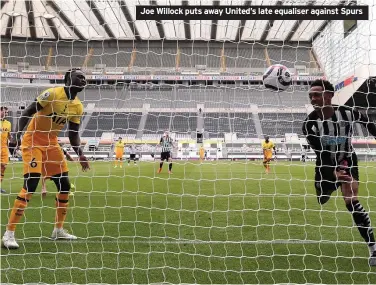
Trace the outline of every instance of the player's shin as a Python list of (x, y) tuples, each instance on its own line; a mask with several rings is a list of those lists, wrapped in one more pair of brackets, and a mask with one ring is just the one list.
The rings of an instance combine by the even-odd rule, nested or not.
[(5, 167), (6, 168), (4, 164), (1, 164), (1, 171), (0, 182), (2, 182), (4, 175), (5, 171)]
[(160, 163), (160, 169), (162, 169), (163, 165), (163, 161), (161, 162)]
[(369, 247), (372, 252), (376, 250), (375, 245), (375, 239), (373, 231), (372, 227), (371, 229), (371, 224), (369, 215), (365, 210), (358, 200), (354, 200), (349, 203), (345, 204), (350, 213), (352, 213), (353, 219), (361, 235)]
[(172, 162), (169, 162), (169, 171), (173, 170), (172, 169)]
[(56, 196), (55, 201), (56, 208), (55, 227), (59, 229), (63, 227), (65, 219), (66, 219), (68, 204), (69, 206), (69, 192), (64, 192), (62, 193), (57, 193)]
[(263, 164), (264, 168), (267, 169), (267, 161), (265, 160), (264, 159)]
[(27, 206), (28, 203), (32, 196), (32, 193), (28, 193), (26, 189), (22, 188), (22, 189), (19, 193), (14, 203), (14, 205), (10, 215), (9, 220), (7, 227), (8, 232), (9, 231), (15, 231), (17, 225), (21, 219), (23, 215), (24, 211)]

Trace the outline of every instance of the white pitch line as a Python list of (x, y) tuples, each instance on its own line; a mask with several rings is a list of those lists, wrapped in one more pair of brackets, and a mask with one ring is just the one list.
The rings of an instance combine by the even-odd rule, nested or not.
[(123, 244), (174, 244), (178, 245), (191, 244), (197, 245), (206, 244), (224, 244), (229, 245), (234, 244), (259, 244), (263, 245), (270, 244), (358, 244), (358, 242), (344, 241), (329, 241), (307, 240), (275, 240), (269, 241), (265, 240), (253, 241), (211, 241), (189, 240), (132, 240), (133, 238), (128, 239), (130, 240), (86, 240), (82, 239), (74, 240), (59, 240), (57, 241), (49, 239), (41, 239), (21, 240), (17, 240), (21, 243), (30, 244), (41, 244), (45, 243), (62, 244)]

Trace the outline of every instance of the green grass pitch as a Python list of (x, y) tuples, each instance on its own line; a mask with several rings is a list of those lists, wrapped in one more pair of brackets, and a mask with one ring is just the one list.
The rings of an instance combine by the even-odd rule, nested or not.
[[(175, 161), (172, 175), (168, 176), (166, 163), (161, 174), (156, 174), (159, 162), (142, 162), (138, 164), (115, 169), (111, 162), (92, 162), (90, 172), (82, 173), (77, 163), (70, 163), (71, 180), (76, 186), (76, 191), (70, 202), (70, 208), (65, 227), (80, 238), (74, 242), (54, 241), (48, 239), (53, 229), (55, 185), (51, 182), (47, 182), (49, 194), (43, 201), (40, 195), (40, 186), (34, 196), (16, 233), (20, 246), (18, 250), (1, 249), (1, 283), (8, 283), (145, 283), (199, 283), (204, 284), (277, 283), (376, 284), (376, 269), (368, 267), (368, 250), (353, 224), (351, 215), (347, 212), (339, 190), (323, 208), (317, 204), (312, 180), (314, 167), (312, 163), (290, 162), (274, 162), (271, 174), (265, 175), (261, 162), (227, 161), (198, 163), (185, 161)], [(9, 164), (3, 186), (11, 195), (1, 195), (1, 229), (3, 234), (9, 211), (22, 184), (22, 168), (20, 163)], [(366, 209), (371, 211), (371, 220), (376, 224), (376, 164), (362, 162), (360, 172), (361, 176), (360, 201)]]

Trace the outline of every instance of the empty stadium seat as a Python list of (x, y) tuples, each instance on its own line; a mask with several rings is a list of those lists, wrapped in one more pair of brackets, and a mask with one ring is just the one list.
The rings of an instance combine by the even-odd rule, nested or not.
[(277, 136), (282, 136), (286, 133), (293, 133), (302, 134), (302, 125), (304, 120), (307, 116), (307, 114), (301, 113), (260, 113), (259, 116), (261, 122), (262, 130), (264, 135)]
[(206, 132), (208, 132), (210, 138), (223, 138), (225, 133), (230, 133), (229, 117), (228, 113), (205, 113), (204, 116), (204, 128)]
[(162, 134), (167, 130), (169, 130), (172, 113), (167, 113), (149, 112), (148, 115), (145, 126), (143, 132), (145, 134)]
[(82, 135), (84, 137), (100, 137), (103, 132), (107, 132), (109, 131), (117, 133), (128, 134), (136, 134), (137, 132), (142, 115), (140, 112), (126, 113), (99, 112), (94, 112), (91, 116), (90, 120), (84, 131)]

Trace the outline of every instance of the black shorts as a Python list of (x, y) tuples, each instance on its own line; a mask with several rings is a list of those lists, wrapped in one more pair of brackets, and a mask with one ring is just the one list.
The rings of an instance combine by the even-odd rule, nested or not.
[(169, 152), (162, 152), (161, 155), (161, 161), (168, 160), (171, 158), (171, 153)]
[(136, 154), (130, 154), (130, 160), (135, 160), (136, 158)]
[(355, 153), (350, 157), (346, 158), (336, 165), (330, 166), (326, 165), (322, 166), (316, 166), (315, 171), (315, 186), (318, 202), (321, 204), (325, 204), (330, 198), (331, 194), (339, 188), (342, 182), (337, 182), (334, 172), (336, 170), (345, 170), (354, 180), (359, 181), (359, 174), (357, 157)]

